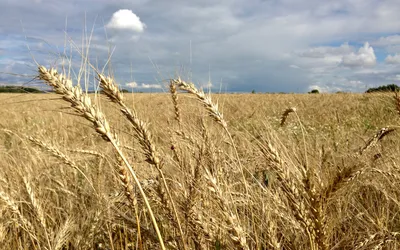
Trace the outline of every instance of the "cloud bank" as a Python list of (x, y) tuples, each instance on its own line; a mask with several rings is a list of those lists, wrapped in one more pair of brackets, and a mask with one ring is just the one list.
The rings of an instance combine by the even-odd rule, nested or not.
[[(0, 27), (0, 71), (34, 74), (36, 70), (26, 44), (38, 62), (48, 65), (55, 62), (55, 56), (64, 50), (66, 32), (78, 48), (82, 48), (82, 35), (86, 25), (87, 36), (91, 35), (90, 59), (102, 68), (108, 61), (108, 55), (112, 54), (111, 63), (118, 82), (128, 83), (135, 79), (143, 89), (153, 85), (163, 86), (166, 80), (178, 74), (184, 78), (191, 79), (200, 86), (206, 86), (211, 78), (213, 91), (249, 92), (254, 89), (258, 92), (305, 92), (317, 87), (324, 91), (364, 91), (368, 88), (398, 82), (400, 46), (400, 2), (395, 0), (367, 0), (363, 1), (339, 0), (330, 2), (313, 0), (298, 1), (228, 0), (215, 1), (207, 0), (179, 1), (137, 0), (133, 1), (121, 0), (110, 1), (98, 0), (94, 5), (92, 0), (82, 0), (78, 5), (72, 1), (56, 0), (39, 5), (29, 0), (0, 2), (0, 9), (8, 9), (0, 17), (0, 23), (7, 24)], [(2, 81), (17, 83), (22, 81), (2, 74)], [(78, 67), (81, 59), (75, 55), (74, 62)]]

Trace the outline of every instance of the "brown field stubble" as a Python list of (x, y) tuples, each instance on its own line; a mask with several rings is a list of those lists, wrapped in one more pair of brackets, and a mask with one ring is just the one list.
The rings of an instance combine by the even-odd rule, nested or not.
[[(400, 122), (395, 99), (391, 94), (215, 94), (210, 97), (178, 79), (170, 86), (173, 94), (125, 94), (121, 99), (111, 85), (104, 86), (107, 96), (90, 94), (91, 101), (103, 114), (113, 132), (117, 135), (119, 152), (102, 133), (93, 129), (93, 124), (58, 94), (0, 94), (0, 249), (159, 249), (163, 246), (170, 249), (399, 249), (400, 226), (400, 193), (399, 189), (400, 143), (397, 127)], [(127, 162), (133, 169), (145, 195), (140, 192), (127, 167)], [(152, 222), (144, 196), (148, 201), (156, 219)], [(155, 224), (161, 233), (158, 237)]]

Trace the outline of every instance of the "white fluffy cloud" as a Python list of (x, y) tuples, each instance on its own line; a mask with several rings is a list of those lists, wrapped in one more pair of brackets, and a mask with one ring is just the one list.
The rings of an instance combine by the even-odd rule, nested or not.
[(128, 87), (138, 89), (161, 89), (162, 87), (161, 85), (157, 84), (148, 84), (144, 83), (138, 84), (138, 83), (134, 81), (132, 82), (131, 82), (124, 84)]
[(143, 83), (138, 87), (145, 89), (160, 89), (162, 88), (161, 85), (155, 84), (147, 84)]
[(373, 49), (367, 41), (363, 47), (359, 48), (359, 50), (355, 52), (355, 48), (347, 43), (345, 43), (338, 47), (328, 46), (323, 46), (310, 48), (304, 51), (296, 53), (298, 56), (306, 59), (313, 68), (323, 68), (327, 66), (333, 66), (358, 67), (368, 67), (375, 66), (376, 62), (376, 57)]
[(126, 83), (125, 85), (128, 87), (132, 88), (136, 88), (138, 86), (137, 82), (133, 81), (133, 82)]
[(350, 80), (346, 78), (339, 78), (334, 81), (328, 82), (316, 82), (308, 87), (309, 91), (310, 90), (316, 89), (323, 93), (343, 91), (355, 91), (353, 90), (359, 91), (363, 91), (365, 88), (365, 84), (363, 81), (359, 80)]
[(338, 47), (330, 46), (322, 46), (310, 48), (306, 50), (295, 53), (298, 57), (294, 57), (292, 60), (296, 62), (296, 65), (309, 71), (312, 75), (331, 74), (336, 70), (345, 70), (345, 68), (369, 68), (376, 65), (376, 57), (373, 49), (368, 42), (357, 51), (355, 47), (345, 43)]
[(374, 49), (370, 46), (368, 42), (366, 42), (362, 48), (361, 47), (357, 53), (352, 52), (348, 55), (343, 56), (342, 63), (340, 63), (344, 66), (353, 67), (371, 67), (376, 65), (376, 57), (374, 51)]
[(365, 77), (360, 78), (354, 73), (363, 70), (368, 70), (369, 75), (371, 70), (376, 68), (377, 60), (373, 49), (367, 41), (361, 48), (357, 48), (346, 43), (344, 43), (340, 46), (323, 46), (313, 47), (295, 54), (299, 57), (291, 59), (299, 66), (304, 69), (311, 84), (308, 85), (308, 90), (317, 89), (321, 92), (352, 91), (359, 91), (363, 92), (369, 81), (365, 81)]
[(113, 14), (110, 20), (106, 26), (108, 28), (118, 30), (130, 30), (136, 32), (143, 32), (146, 26), (140, 19), (137, 15), (130, 10), (126, 9), (120, 9)]
[(388, 64), (400, 64), (400, 55), (398, 54), (394, 54), (396, 55), (391, 56), (393, 55), (389, 55), (385, 58), (385, 62)]

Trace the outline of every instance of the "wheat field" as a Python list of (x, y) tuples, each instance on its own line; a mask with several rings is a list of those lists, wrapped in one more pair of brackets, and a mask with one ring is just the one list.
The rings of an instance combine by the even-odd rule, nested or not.
[(38, 80), (52, 87), (56, 93), (38, 94), (0, 94), (0, 249), (314, 249), (398, 249), (400, 233), (400, 144), (398, 129), (400, 121), (400, 101), (391, 94), (206, 94), (194, 86), (178, 78), (165, 83), (166, 93), (142, 94), (121, 93), (113, 79), (98, 73), (97, 78), (102, 93), (86, 95), (73, 81), (51, 69), (38, 67)]

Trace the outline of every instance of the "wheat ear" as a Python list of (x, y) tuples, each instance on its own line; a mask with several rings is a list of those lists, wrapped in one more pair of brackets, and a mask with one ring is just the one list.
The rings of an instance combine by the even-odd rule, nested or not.
[(366, 144), (359, 150), (359, 153), (360, 155), (364, 153), (365, 151), (374, 146), (383, 138), (390, 133), (396, 130), (394, 129), (396, 128), (384, 127), (383, 127), (372, 137), (368, 140)]
[[(325, 231), (319, 231), (324, 229), (324, 221), (320, 219), (323, 217), (321, 203), (315, 190), (313, 190), (310, 180), (309, 172), (303, 170), (305, 176), (302, 181), (286, 172), (284, 166), (285, 162), (281, 157), (277, 149), (270, 143), (266, 143), (266, 145), (259, 143), (259, 147), (270, 166), (274, 171), (288, 202), (289, 207), (292, 211), (296, 220), (301, 224), (309, 239), (311, 245), (311, 249), (315, 249), (317, 243), (324, 250), (325, 235)], [(309, 197), (309, 203), (304, 198), (304, 196)]]
[(43, 66), (39, 66), (39, 79), (43, 81), (54, 89), (56, 93), (62, 95), (63, 99), (71, 104), (77, 113), (92, 123), (94, 128), (102, 137), (102, 138), (111, 143), (123, 161), (134, 180), (146, 205), (156, 232), (162, 249), (165, 249), (164, 243), (156, 220), (147, 197), (137, 177), (135, 172), (123, 153), (119, 146), (119, 143), (116, 134), (111, 132), (110, 126), (103, 113), (92, 103), (90, 98), (88, 95), (83, 93), (79, 85), (73, 86), (71, 80), (66, 78), (61, 74), (58, 74), (56, 70), (52, 68), (48, 70)]
[(47, 230), (47, 224), (44, 211), (41, 204), (39, 203), (32, 186), (30, 181), (25, 177), (23, 177), (23, 181), (25, 185), (27, 193), (28, 193), (31, 203), (38, 217), (38, 219), (40, 223), (44, 230)]
[(208, 112), (209, 115), (219, 124), (226, 130), (227, 130), (227, 124), (224, 118), (222, 112), (221, 114), (218, 108), (218, 104), (214, 104), (212, 100), (210, 95), (206, 95), (202, 90), (198, 90), (192, 83), (187, 83), (179, 78), (177, 79), (173, 79), (170, 81), (180, 89), (186, 91), (191, 94), (195, 95), (200, 102), (201, 102)]
[(178, 123), (179, 127), (181, 126), (181, 121), (180, 112), (178, 104), (178, 98), (176, 85), (174, 81), (172, 79), (170, 82), (169, 89), (171, 94), (172, 102), (174, 107), (175, 115), (175, 119)]
[(184, 235), (179, 218), (172, 196), (166, 181), (164, 174), (162, 170), (162, 163), (159, 157), (159, 154), (153, 142), (152, 136), (147, 126), (147, 124), (140, 119), (135, 110), (128, 108), (124, 101), (124, 98), (122, 93), (118, 88), (114, 80), (101, 74), (98, 74), (100, 85), (103, 91), (102, 91), (112, 102), (116, 103), (121, 107), (121, 111), (125, 116), (132, 126), (135, 132), (135, 136), (139, 142), (141, 146), (145, 156), (147, 162), (152, 165), (155, 166), (158, 171), (172, 207), (172, 209), (169, 205), (168, 199), (165, 198), (165, 194), (161, 185), (159, 186), (158, 191), (159, 195), (163, 201), (163, 204), (165, 204), (167, 209), (173, 214), (176, 220), (177, 227), (180, 233), (183, 248), (186, 249), (186, 245), (184, 239)]
[(2, 191), (0, 191), (0, 198), (12, 211), (12, 212), (16, 214), (20, 220), (22, 224), (22, 228), (29, 233), (29, 234), (33, 239), (38, 240), (34, 234), (33, 234), (35, 231), (33, 226), (22, 214), (19, 209), (17, 204), (5, 193)]
[(94, 191), (97, 192), (93, 185), (92, 181), (88, 178), (85, 174), (73, 160), (63, 153), (58, 149), (53, 146), (46, 143), (38, 139), (31, 136), (26, 136), (26, 138), (34, 144), (44, 149), (49, 152), (54, 156), (61, 159), (67, 165), (68, 165), (78, 171), (86, 180)]
[(212, 175), (208, 169), (205, 169), (205, 177), (209, 183), (209, 190), (214, 193), (220, 204), (221, 209), (227, 223), (229, 225), (228, 230), (230, 237), (239, 249), (249, 250), (247, 243), (245, 232), (241, 226), (238, 219), (236, 215), (231, 212), (225, 199), (224, 194), (219, 185), (216, 178)]
[[(249, 193), (245, 175), (244, 172), (245, 168), (243, 166), (235, 144), (232, 136), (229, 130), (228, 131), (228, 126), (226, 121), (223, 116), (223, 114), (219, 111), (218, 104), (213, 102), (210, 94), (206, 95), (203, 90), (200, 90), (195, 87), (193, 83), (187, 83), (179, 78), (177, 79), (173, 79), (171, 80), (178, 88), (187, 92), (195, 96), (206, 109), (210, 117), (211, 117), (221, 126), (222, 126), (229, 138), (235, 154), (236, 159), (238, 163), (242, 176), (243, 180), (243, 184), (245, 188), (247, 194)], [(249, 170), (245, 170), (250, 174), (251, 174)]]

